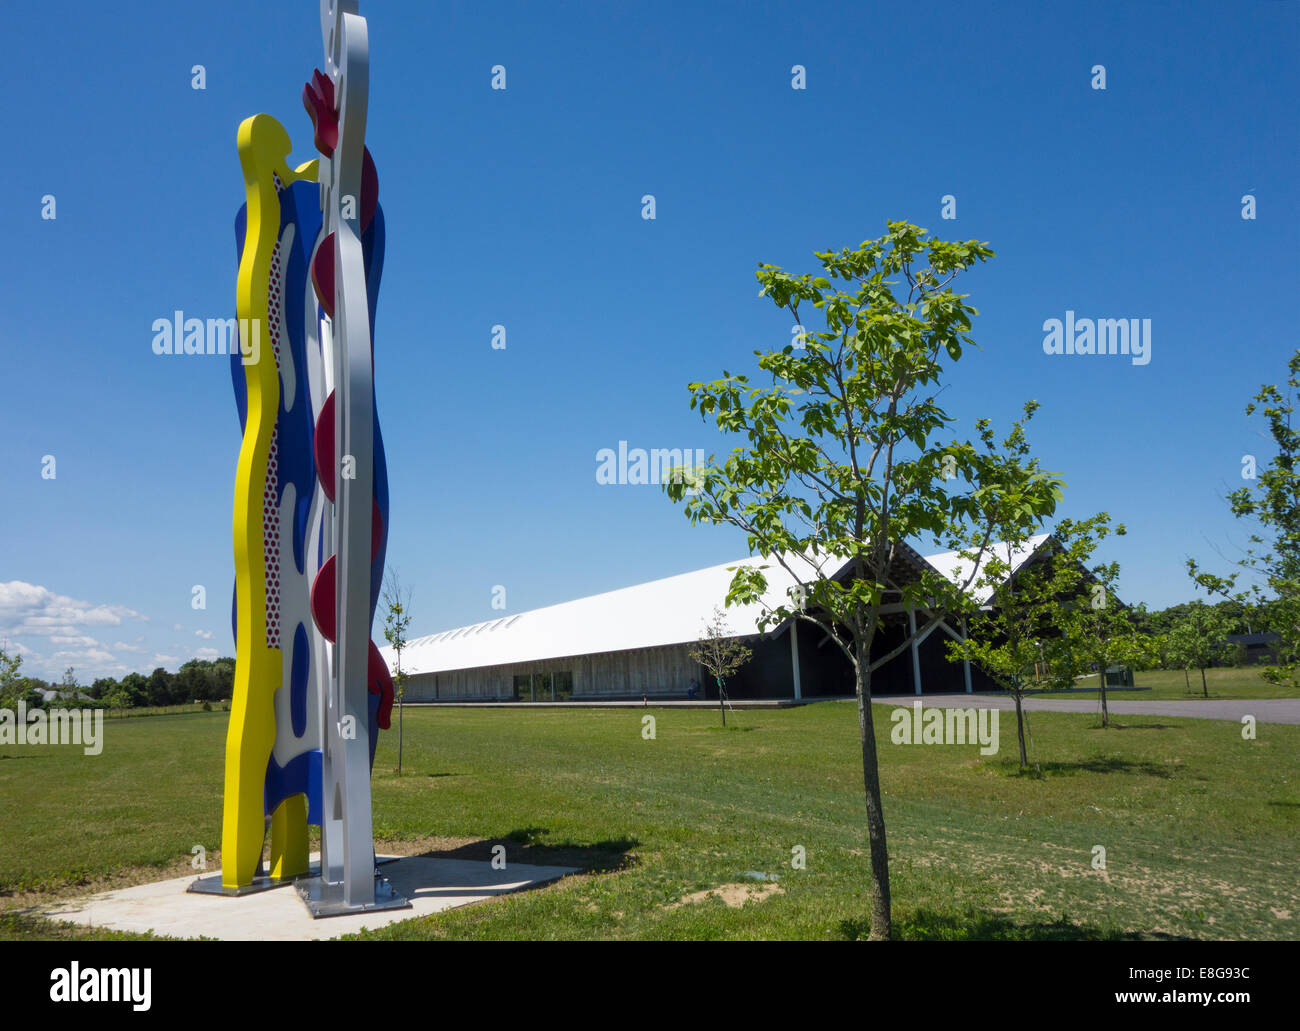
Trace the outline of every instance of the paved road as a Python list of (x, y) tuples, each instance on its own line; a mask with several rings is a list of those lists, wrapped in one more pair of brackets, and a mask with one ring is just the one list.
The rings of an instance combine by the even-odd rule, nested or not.
[[(1300, 724), (1300, 698), (1269, 699), (1139, 700), (1108, 700), (1108, 710), (1115, 715), (1156, 715), (1239, 721), (1243, 715), (1253, 715), (1259, 722)], [(921, 695), (924, 706), (996, 708), (1015, 711), (1014, 699), (1007, 695), (960, 694)], [(1028, 711), (1045, 711), (1095, 713), (1100, 711), (1100, 699), (1049, 699), (1032, 696), (1023, 701)], [(876, 699), (883, 704), (910, 704), (917, 696), (895, 696), (887, 699)]]
[[(1110, 713), (1128, 715), (1157, 715), (1229, 720), (1239, 723), (1242, 715), (1251, 714), (1260, 722), (1300, 724), (1300, 699), (1219, 699), (1159, 701), (1153, 700), (1109, 700)], [(615, 701), (584, 700), (557, 702), (406, 702), (407, 707), (517, 708), (643, 708), (643, 701), (621, 700)], [(926, 707), (972, 707), (1014, 710), (1014, 701), (1010, 696), (955, 693), (951, 694), (927, 694), (920, 696)], [(1097, 713), (1100, 707), (1098, 699), (1030, 697), (1025, 698), (1025, 707), (1031, 711), (1049, 711)], [(774, 709), (825, 701), (853, 701), (852, 697), (836, 699), (733, 700), (729, 706), (735, 709)], [(717, 708), (717, 700), (652, 700), (648, 700), (650, 708)], [(875, 696), (874, 702), (883, 705), (910, 705), (918, 695)]]

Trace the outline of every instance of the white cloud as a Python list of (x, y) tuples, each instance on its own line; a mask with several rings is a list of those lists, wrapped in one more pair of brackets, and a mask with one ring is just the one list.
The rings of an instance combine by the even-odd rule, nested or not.
[(203, 639), (210, 640), (214, 637), (211, 632), (204, 630), (196, 630), (195, 635)]
[(174, 665), (180, 661), (177, 656), (167, 655), (159, 653), (155, 653), (149, 661), (149, 665), (155, 668), (161, 666), (165, 667)]
[[(127, 620), (147, 621), (143, 615), (125, 606), (92, 602), (58, 594), (45, 587), (21, 581), (0, 582), (0, 640), (9, 640), (9, 650), (24, 657), (24, 673), (59, 680), (67, 666), (75, 667), (79, 679), (125, 669), (116, 657), (98, 640), (85, 632), (86, 628), (120, 626)], [(39, 647), (39, 639), (44, 639), (52, 651)]]
[(99, 641), (92, 637), (81, 635), (55, 635), (51, 634), (50, 640), (52, 644), (61, 645), (77, 645), (88, 648), (101, 645)]
[(111, 653), (95, 647), (81, 650), (62, 650), (55, 652), (45, 660), (45, 667), (62, 671), (70, 666), (75, 669), (79, 680), (84, 680), (85, 676), (83, 670), (88, 667), (97, 670), (108, 664), (116, 664), (118, 659)]
[(120, 605), (97, 604), (57, 594), (44, 587), (20, 581), (0, 582), (0, 630), (15, 635), (74, 635), (79, 626), (119, 626), (126, 619), (143, 619), (140, 613)]
[(194, 658), (208, 660), (214, 660), (219, 657), (219, 653), (217, 649), (211, 648), (201, 648), (194, 651)]

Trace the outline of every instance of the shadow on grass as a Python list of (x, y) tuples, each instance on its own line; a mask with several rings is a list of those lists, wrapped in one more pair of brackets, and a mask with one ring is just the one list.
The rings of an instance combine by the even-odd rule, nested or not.
[[(1157, 763), (1108, 756), (1097, 757), (1071, 762), (1055, 762), (1049, 761), (1036, 763), (1043, 779), (1052, 776), (1067, 776), (1083, 773), (1107, 773), (1141, 775), (1167, 779), (1173, 776), (1168, 768)], [(1040, 779), (1035, 765), (1022, 769), (1017, 759), (1000, 759), (984, 763), (985, 767), (1004, 777), (1013, 778)]]
[[(1055, 921), (1018, 922), (1005, 918), (971, 911), (963, 915), (945, 914), (921, 908), (904, 919), (894, 920), (894, 940), (953, 941), (1115, 941), (1152, 940), (1191, 941), (1187, 937), (1158, 933), (1123, 932), (1113, 928), (1106, 930), (1072, 921), (1066, 915)], [(869, 932), (869, 920), (852, 919), (840, 921), (837, 928), (842, 937), (849, 940), (866, 940)]]
[(1117, 731), (1128, 730), (1162, 730), (1179, 729), (1172, 725), (1153, 723), (1144, 724), (1126, 723), (1115, 722), (1112, 718), (1109, 728), (1101, 728), (1099, 723), (1094, 729), (1112, 729)]
[(1116, 718), (1117, 713), (1111, 712), (1108, 725), (1103, 727), (1101, 723), (1099, 714), (1093, 713), (1095, 721), (1089, 725), (1087, 729), (1097, 731), (1151, 730), (1172, 730), (1181, 729), (1174, 725), (1154, 723), (1137, 723), (1121, 722)]
[(587, 843), (565, 841), (542, 843), (540, 839), (548, 833), (547, 828), (530, 827), (513, 830), (503, 837), (476, 841), (450, 850), (432, 850), (421, 853), (423, 857), (458, 859), (489, 862), (500, 855), (493, 850), (498, 846), (504, 847), (507, 862), (574, 867), (585, 873), (607, 873), (628, 870), (637, 864), (637, 858), (629, 853), (640, 843), (635, 839), (626, 837)]

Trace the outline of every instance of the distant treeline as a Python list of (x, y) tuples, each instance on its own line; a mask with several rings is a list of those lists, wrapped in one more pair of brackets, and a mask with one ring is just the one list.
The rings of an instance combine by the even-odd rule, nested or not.
[(47, 704), (62, 706), (88, 705), (119, 709), (226, 700), (232, 698), (235, 663), (233, 656), (213, 660), (194, 659), (184, 663), (174, 674), (159, 666), (151, 674), (131, 673), (118, 680), (110, 677), (100, 678), (87, 685), (78, 684), (73, 670), (67, 672), (62, 683), (51, 683), (37, 678), (23, 677), (19, 682), (30, 704), (39, 704), (41, 698), (36, 689), (60, 692), (60, 698)]
[(1276, 603), (1268, 602), (1256, 605), (1247, 605), (1234, 601), (1225, 600), (1214, 604), (1198, 601), (1177, 604), (1161, 610), (1149, 611), (1144, 608), (1133, 609), (1133, 619), (1138, 628), (1149, 635), (1168, 634), (1181, 622), (1194, 615), (1199, 608), (1210, 609), (1224, 619), (1230, 634), (1255, 634), (1276, 632), (1282, 629), (1275, 623), (1283, 617)]

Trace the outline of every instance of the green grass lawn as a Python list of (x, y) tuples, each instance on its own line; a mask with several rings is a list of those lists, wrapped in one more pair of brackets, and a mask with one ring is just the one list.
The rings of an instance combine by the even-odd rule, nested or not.
[[(374, 825), (381, 843), (440, 848), (486, 859), (494, 842), (504, 842), (510, 862), (561, 862), (590, 870), (548, 887), (392, 926), (369, 938), (844, 938), (865, 935), (870, 896), (855, 707), (834, 701), (792, 710), (736, 712), (723, 731), (713, 711), (652, 709), (658, 737), (642, 739), (642, 710), (527, 710), (415, 709), (405, 715), (405, 775), (395, 777), (396, 733), (384, 734), (374, 776)], [(1129, 716), (1103, 731), (1092, 714), (1034, 713), (1030, 729), (1042, 779), (1018, 774), (1013, 718), (1003, 713), (1000, 755), (982, 758), (975, 746), (897, 746), (889, 743), (889, 705), (876, 708), (898, 937), (906, 938), (1295, 938), (1300, 905), (1295, 844), (1300, 823), (1300, 727), (1262, 724), (1256, 741), (1242, 741), (1240, 726), (1225, 721)], [(114, 721), (99, 758), (60, 748), (0, 748), (0, 937), (40, 937), (73, 933), (15, 911), (86, 890), (185, 873), (195, 844), (218, 858), (225, 712)], [(780, 891), (736, 909), (699, 892), (743, 881), (746, 870), (778, 875)], [(1106, 848), (1106, 870), (1091, 867), (1096, 845)], [(806, 870), (790, 866), (796, 847), (806, 852)]]
[[(1255, 699), (1292, 698), (1300, 697), (1300, 689), (1293, 685), (1272, 685), (1259, 676), (1258, 667), (1206, 669), (1205, 677), (1210, 699), (1246, 698)], [(1107, 699), (1124, 699), (1195, 700), (1204, 698), (1200, 672), (1195, 670), (1188, 671), (1186, 680), (1182, 671), (1152, 670), (1136, 672), (1134, 676), (1135, 686), (1146, 690), (1108, 688)], [(1047, 697), (1098, 697), (1097, 679), (1095, 675), (1077, 681), (1074, 692), (1047, 692)], [(1188, 680), (1191, 686), (1190, 693), (1187, 684)]]

